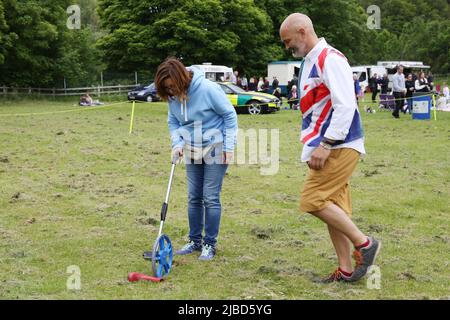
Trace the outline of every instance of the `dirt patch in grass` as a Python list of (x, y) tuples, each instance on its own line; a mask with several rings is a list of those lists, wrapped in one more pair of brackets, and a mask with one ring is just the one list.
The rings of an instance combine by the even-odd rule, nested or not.
[(268, 275), (268, 274), (272, 275), (277, 274), (279, 273), (279, 269), (278, 271), (275, 267), (269, 266), (265, 266), (263, 265), (258, 268), (256, 272), (258, 274)]
[(417, 280), (416, 275), (415, 277), (412, 273), (408, 272), (403, 272), (399, 274), (398, 274), (397, 278), (401, 280), (411, 280), (415, 281)]
[(364, 177), (370, 177), (375, 175), (382, 174), (376, 169), (374, 170), (370, 170), (372, 171), (367, 170), (363, 171)]
[(139, 224), (146, 225), (151, 225), (155, 226), (160, 222), (155, 219), (151, 217), (148, 217), (144, 218), (137, 218), (136, 220)]
[(256, 238), (263, 240), (267, 240), (271, 238), (274, 232), (274, 229), (272, 228), (267, 228), (255, 227), (251, 230), (251, 234), (255, 236), (256, 236)]
[(11, 196), (9, 203), (14, 203), (22, 201), (34, 201), (32, 197), (29, 195), (19, 191), (19, 192), (14, 193), (13, 196)]

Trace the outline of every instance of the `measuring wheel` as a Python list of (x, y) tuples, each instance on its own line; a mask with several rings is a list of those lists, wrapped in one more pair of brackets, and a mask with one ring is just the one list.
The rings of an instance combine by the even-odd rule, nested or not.
[(170, 239), (167, 235), (161, 234), (156, 240), (153, 247), (152, 254), (152, 267), (154, 276), (160, 278), (166, 278), (170, 271), (172, 266), (173, 256), (172, 245)]

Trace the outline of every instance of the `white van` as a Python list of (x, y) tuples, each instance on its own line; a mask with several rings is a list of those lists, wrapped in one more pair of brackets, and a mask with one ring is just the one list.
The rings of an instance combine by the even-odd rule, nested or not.
[[(389, 82), (389, 90), (393, 89), (392, 88), (392, 81), (393, 77), (397, 71), (397, 66), (402, 65), (404, 69), (403, 73), (406, 78), (410, 74), (417, 75), (421, 71), (425, 71), (431, 68), (430, 66), (426, 65), (419, 61), (378, 61), (378, 65), (386, 68), (388, 74)], [(414, 75), (413, 78), (414, 80)]]
[(279, 82), (279, 86), (281, 89), (283, 96), (288, 94), (287, 90), (287, 86), (289, 81), (293, 80), (294, 74), (298, 74), (301, 61), (275, 61), (268, 64), (268, 79), (271, 84), (274, 76), (276, 77)]
[(357, 66), (351, 67), (353, 73), (356, 74), (359, 80), (361, 88), (362, 91), (365, 92), (369, 85), (369, 80), (375, 73), (379, 78), (383, 77), (383, 75), (388, 73), (388, 71), (385, 66), (371, 65), (363, 65), (361, 66)]
[(230, 81), (232, 77), (233, 71), (233, 69), (229, 67), (221, 65), (212, 65), (212, 63), (206, 62), (200, 65), (193, 65), (193, 67), (197, 67), (198, 68), (204, 72), (205, 78), (215, 82), (224, 81)]
[(419, 61), (378, 61), (376, 65), (370, 65), (356, 66), (352, 67), (352, 71), (357, 74), (359, 81), (360, 81), (361, 89), (365, 91), (368, 86), (368, 80), (376, 73), (380, 77), (387, 73), (389, 79), (388, 90), (391, 91), (392, 89), (392, 81), (393, 75), (397, 72), (396, 67), (401, 64), (404, 68), (404, 72), (405, 77), (411, 73), (417, 73), (423, 70), (430, 69), (430, 66), (426, 65)]

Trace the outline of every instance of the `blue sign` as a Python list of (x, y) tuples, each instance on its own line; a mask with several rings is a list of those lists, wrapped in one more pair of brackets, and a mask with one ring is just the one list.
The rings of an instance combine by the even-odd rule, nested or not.
[(412, 100), (412, 119), (423, 120), (430, 120), (431, 116), (431, 96), (429, 95), (425, 95), (418, 93), (417, 93), (413, 95)]

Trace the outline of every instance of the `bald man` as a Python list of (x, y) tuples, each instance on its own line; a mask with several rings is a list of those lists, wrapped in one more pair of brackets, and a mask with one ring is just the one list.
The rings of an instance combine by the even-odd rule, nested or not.
[[(349, 186), (349, 180), (361, 155), (365, 153), (363, 131), (354, 91), (353, 77), (351, 69), (344, 55), (326, 43), (324, 38), (317, 38), (311, 18), (301, 13), (293, 13), (286, 18), (280, 28), (280, 37), (286, 48), (297, 58), (303, 58), (300, 68), (298, 86), (302, 117), (302, 125), (301, 140), (303, 144), (302, 159), (309, 167), (309, 174), (301, 193), (301, 211), (310, 213), (325, 222), (338, 257), (338, 268), (329, 276), (321, 281), (325, 283), (340, 281), (352, 282), (360, 279), (366, 275), (369, 267), (373, 264), (381, 246), (379, 241), (361, 232), (351, 219), (352, 210)], [(351, 246), (354, 246), (353, 257), (357, 260), (354, 268), (351, 255)]]

